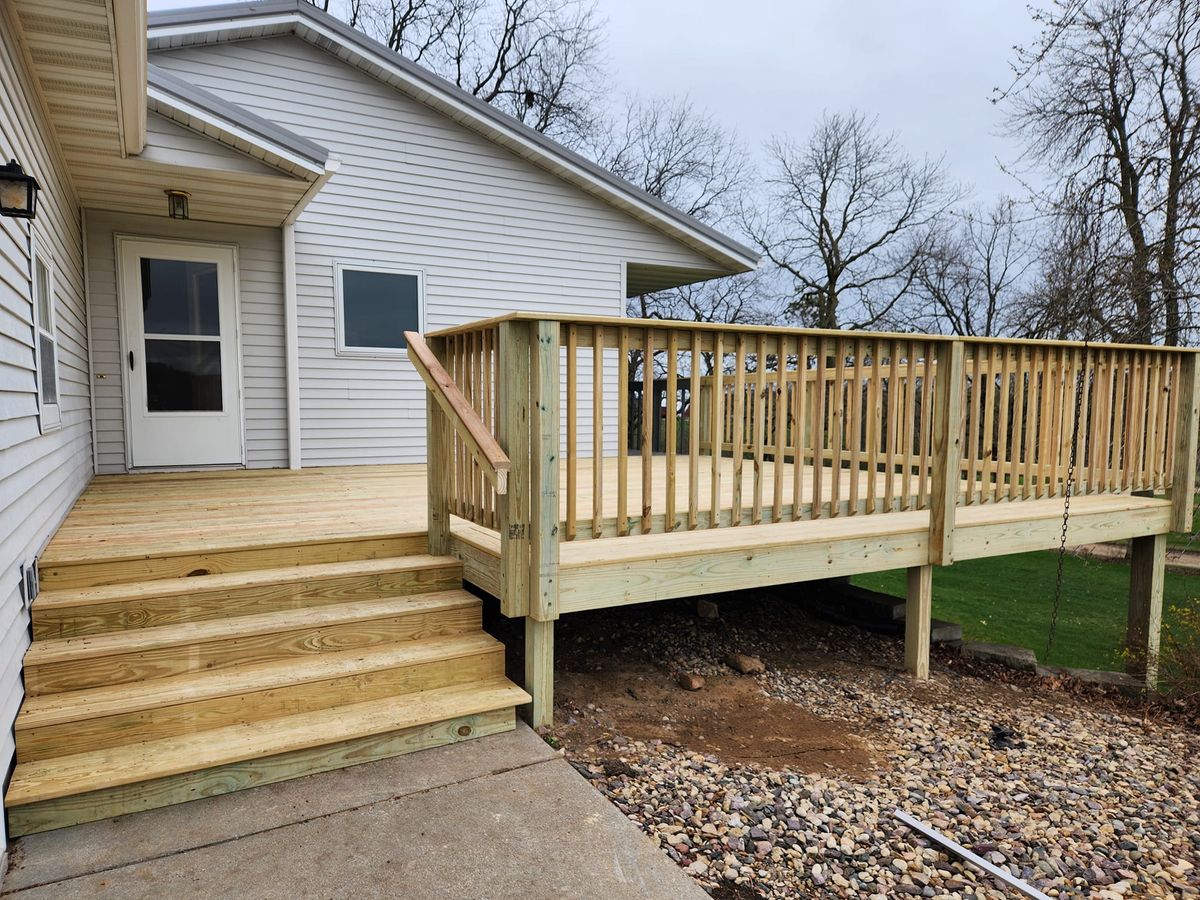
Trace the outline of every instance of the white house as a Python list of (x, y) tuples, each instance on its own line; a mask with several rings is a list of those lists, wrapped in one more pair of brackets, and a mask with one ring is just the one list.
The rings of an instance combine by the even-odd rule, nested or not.
[(520, 310), (617, 315), (626, 296), (751, 269), (757, 256), (737, 242), (688, 217), (299, 0), (273, 0), (147, 15), (143, 0), (8, 0), (0, 6), (0, 157), (17, 161), (41, 186), (35, 218), (0, 218), (0, 578), (0, 698), (0, 768), (13, 760), (11, 724), (22, 698), (22, 655), (29, 643), (26, 572), (93, 474), (203, 467), (280, 467), (422, 461), (424, 454), (424, 387), (405, 356), (402, 334)]

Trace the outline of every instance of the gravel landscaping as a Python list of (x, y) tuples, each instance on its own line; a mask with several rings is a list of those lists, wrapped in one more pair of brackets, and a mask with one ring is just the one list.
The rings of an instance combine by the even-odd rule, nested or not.
[[(579, 770), (715, 897), (1010, 897), (995, 880), (922, 841), (891, 816), (899, 807), (1054, 897), (1200, 897), (1200, 735), (1174, 718), (1147, 714), (1134, 702), (1059, 689), (1041, 679), (964, 664), (946, 654), (935, 659), (933, 680), (920, 686), (901, 673), (900, 642), (816, 621), (790, 595), (720, 597), (718, 619), (701, 619), (685, 601), (567, 616), (558, 624), (558, 702), (554, 735)], [(765, 672), (740, 675), (726, 662), (737, 652), (763, 661)], [(705, 686), (687, 691), (679, 679), (682, 674), (701, 676)]]

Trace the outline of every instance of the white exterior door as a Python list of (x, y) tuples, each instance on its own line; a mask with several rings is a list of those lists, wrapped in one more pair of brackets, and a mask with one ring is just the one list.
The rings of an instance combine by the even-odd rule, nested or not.
[(244, 463), (237, 329), (235, 253), (231, 247), (122, 238), (119, 242), (127, 434), (131, 467), (160, 467), (224, 465)]

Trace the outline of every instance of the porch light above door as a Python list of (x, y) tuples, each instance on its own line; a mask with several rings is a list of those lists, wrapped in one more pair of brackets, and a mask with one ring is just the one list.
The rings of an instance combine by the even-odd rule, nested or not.
[(168, 199), (168, 209), (170, 217), (176, 219), (189, 219), (189, 203), (190, 193), (180, 190), (167, 189), (165, 193)]
[(18, 218), (35, 219), (37, 199), (40, 186), (33, 176), (25, 173), (21, 165), (14, 158), (6, 165), (0, 165), (0, 216)]

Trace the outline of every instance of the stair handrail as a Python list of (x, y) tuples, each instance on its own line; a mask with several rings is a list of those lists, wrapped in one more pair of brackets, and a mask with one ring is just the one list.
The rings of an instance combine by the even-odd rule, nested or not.
[(420, 334), (408, 330), (404, 335), (408, 345), (409, 358), (425, 383), (430, 395), (444, 414), (456, 434), (461, 438), (485, 476), (490, 481), (498, 495), (506, 495), (511, 461), (470, 403)]

